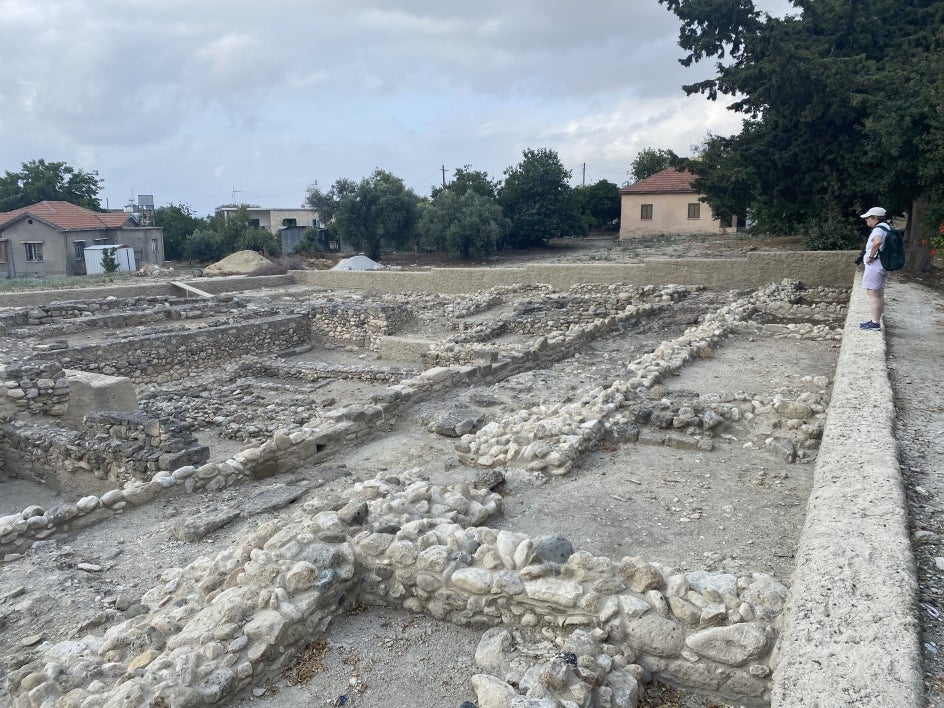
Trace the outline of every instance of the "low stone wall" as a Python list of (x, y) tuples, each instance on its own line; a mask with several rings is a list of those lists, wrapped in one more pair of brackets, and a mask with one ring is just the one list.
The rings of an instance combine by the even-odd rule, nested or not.
[[(747, 706), (765, 706), (769, 698), (771, 653), (777, 643), (776, 621), (787, 589), (769, 575), (683, 574), (632, 557), (616, 561), (573, 550), (568, 541), (559, 537), (536, 539), (480, 526), (503, 508), (500, 495), (468, 486), (449, 488), (411, 479), (408, 475), (360, 483), (348, 492), (346, 505), (334, 508), (313, 500), (291, 518), (262, 524), (238, 547), (166, 572), (140, 600), (148, 611), (112, 627), (105, 634), (42, 646), (43, 656), (11, 671), (7, 679), (17, 708), (67, 701), (69, 705), (198, 705), (222, 703), (247, 687), (274, 679), (296, 651), (322, 634), (332, 618), (357, 599), (396, 605), (461, 624), (510, 627), (560, 638), (565, 651), (550, 670), (520, 684), (531, 698), (570, 700), (571, 704), (635, 708), (639, 680), (647, 672)], [(519, 691), (498, 677), (479, 674), (472, 681), (481, 701), (497, 692), (511, 700)]]
[[(212, 294), (230, 293), (254, 289), (286, 287), (296, 284), (292, 274), (269, 276), (237, 276), (191, 279), (188, 272), (187, 277), (181, 277), (180, 281)], [(143, 279), (138, 283), (125, 281), (119, 284), (81, 289), (83, 296), (88, 299), (151, 297), (187, 297), (186, 293), (169, 281), (154, 282)], [(45, 305), (62, 299), (64, 290), (47, 290), (43, 291), (15, 292), (0, 293), (0, 307), (28, 307)]]
[[(713, 349), (758, 310), (796, 299), (800, 290), (799, 282), (786, 280), (757, 290), (751, 295), (704, 316), (702, 322), (627, 365), (624, 377), (608, 387), (580, 392), (570, 404), (542, 405), (516, 413), (463, 436), (456, 446), (458, 460), (474, 466), (522, 468), (536, 474), (557, 476), (568, 473), (582, 453), (606, 437), (625, 442), (643, 440), (648, 443), (707, 450), (713, 449), (712, 435), (725, 421), (758, 416), (769, 447), (790, 462), (807, 457), (807, 450), (816, 448), (821, 432), (825, 400), (812, 392), (801, 401), (773, 400), (748, 404), (747, 409), (719, 400), (678, 407), (666, 406), (654, 411), (643, 403), (650, 388), (692, 360), (713, 356)], [(637, 425), (648, 422), (660, 429), (673, 428), (686, 436), (643, 436)]]
[(862, 331), (856, 325), (869, 317), (868, 304), (857, 273), (846, 320), (833, 391), (796, 558), (796, 567), (785, 612), (779, 664), (775, 672), (772, 705), (777, 708), (836, 706), (916, 708), (925, 705), (919, 623), (917, 619), (917, 579), (911, 545), (907, 507), (898, 462), (894, 401), (886, 366), (884, 332)]
[(0, 334), (35, 334), (29, 330), (33, 327), (43, 326), (43, 336), (48, 337), (102, 328), (117, 329), (167, 320), (189, 319), (246, 306), (230, 297), (197, 301), (157, 295), (142, 297), (59, 301), (8, 312), (0, 313)]
[(369, 303), (371, 304), (332, 303), (312, 306), (308, 313), (311, 323), (311, 332), (339, 343), (348, 343), (374, 351), (379, 351), (381, 347), (381, 339), (398, 331), (414, 317), (407, 306), (399, 304)]
[(151, 418), (139, 412), (123, 413), (86, 414), (83, 431), (75, 431), (39, 422), (30, 424), (20, 421), (18, 425), (4, 424), (3, 454), (6, 459), (5, 468), (7, 475), (31, 480), (64, 491), (74, 491), (88, 485), (76, 475), (86, 475), (121, 486), (129, 481), (148, 481), (157, 472), (205, 462), (209, 457), (209, 448), (199, 444), (188, 426), (178, 422)]
[(742, 259), (645, 259), (641, 264), (591, 264), (531, 265), (520, 268), (435, 268), (425, 271), (289, 271), (298, 283), (330, 288), (361, 289), (381, 293), (425, 292), (454, 293), (474, 292), (493, 287), (513, 285), (517, 283), (546, 283), (559, 290), (565, 290), (575, 285), (593, 283), (663, 286), (668, 283), (697, 284), (714, 290), (741, 287), (758, 287), (787, 278), (799, 280), (808, 286), (827, 286), (849, 282), (855, 271), (855, 252), (750, 252)]
[(281, 349), (287, 349), (310, 340), (310, 319), (304, 314), (263, 318), (249, 323), (226, 325), (191, 331), (166, 334), (147, 335), (133, 340), (113, 340), (101, 345), (94, 345), (44, 352), (42, 357), (54, 360), (70, 368), (116, 376), (126, 376), (136, 383), (162, 382), (188, 377), (193, 370), (202, 370), (212, 363), (230, 360), (238, 356), (254, 353), (266, 354)]
[(4, 379), (5, 395), (3, 401), (0, 401), (0, 410), (5, 408), (32, 415), (58, 417), (65, 415), (68, 409), (70, 392), (68, 376), (60, 363), (53, 361), (38, 361), (6, 367), (0, 371), (0, 378)]

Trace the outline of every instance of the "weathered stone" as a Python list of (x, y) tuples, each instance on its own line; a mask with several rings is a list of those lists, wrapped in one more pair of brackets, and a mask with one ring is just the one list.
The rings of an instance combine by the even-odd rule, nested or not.
[(648, 653), (663, 657), (677, 656), (683, 648), (685, 638), (681, 627), (676, 623), (664, 618), (653, 615), (647, 615), (629, 623), (627, 629), (628, 640), (637, 652)]
[(734, 625), (702, 630), (687, 637), (684, 644), (700, 655), (731, 666), (740, 666), (764, 655), (768, 647), (768, 637), (764, 628), (755, 623), (742, 623)]

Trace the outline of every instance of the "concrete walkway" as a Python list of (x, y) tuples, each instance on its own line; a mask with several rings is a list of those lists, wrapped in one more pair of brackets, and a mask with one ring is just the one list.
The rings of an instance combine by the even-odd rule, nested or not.
[[(786, 610), (780, 662), (774, 676), (773, 706), (823, 708), (854, 706), (858, 708), (916, 708), (925, 705), (917, 605), (917, 579), (912, 552), (907, 503), (899, 470), (894, 401), (887, 367), (885, 332), (861, 331), (857, 325), (869, 318), (860, 273), (856, 274), (823, 439), (814, 472), (814, 479)], [(887, 317), (895, 336), (904, 336), (910, 309), (902, 292), (890, 299)]]
[(921, 625), (925, 664), (925, 695), (929, 708), (944, 708), (944, 575), (939, 564), (944, 556), (944, 291), (893, 276), (887, 292), (887, 328), (888, 365), (898, 413), (896, 432), (900, 453), (902, 474), (910, 501), (912, 529), (918, 570), (919, 600), (917, 616)]

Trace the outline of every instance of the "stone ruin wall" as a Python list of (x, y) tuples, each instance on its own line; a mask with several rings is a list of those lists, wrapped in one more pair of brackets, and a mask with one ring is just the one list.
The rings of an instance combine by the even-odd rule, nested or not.
[[(497, 625), (501, 621), (523, 626), (583, 626), (591, 639), (568, 639), (572, 647), (594, 645), (598, 689), (611, 696), (629, 691), (637, 673), (633, 665), (674, 678), (677, 684), (762, 706), (768, 699), (771, 650), (777, 645), (773, 623), (786, 590), (762, 578), (725, 579), (723, 592), (712, 587), (695, 589), (687, 578), (633, 558), (618, 563), (577, 553), (559, 567), (532, 555), (534, 541), (522, 537), (511, 540), (491, 530), (475, 528), (487, 519), (485, 497), (469, 490), (452, 501), (464, 510), (480, 509), (463, 519), (453, 535), (440, 530), (441, 522), (427, 517), (413, 519), (436, 533), (403, 532), (404, 524), (395, 533), (388, 522), (344, 536), (335, 522), (338, 512), (319, 511), (324, 528), (286, 529), (285, 534), (299, 534), (271, 546), (276, 550), (268, 556), (270, 538), (258, 539), (245, 560), (221, 554), (222, 571), (207, 565), (206, 558), (180, 571), (168, 571), (169, 581), (152, 592), (177, 597), (176, 589), (192, 590), (202, 579), (227, 575), (227, 587), (205, 579), (202, 600), (193, 600), (199, 593), (182, 595), (198, 605), (174, 615), (173, 622), (196, 621), (192, 632), (133, 656), (120, 648), (94, 645), (53, 649), (47, 652), (47, 660), (63, 661), (63, 652), (80, 652), (84, 661), (98, 661), (106, 673), (130, 671), (131, 681), (120, 682), (108, 698), (168, 695), (217, 700), (274, 671), (303, 637), (309, 637), (339, 609), (333, 591), (353, 588), (338, 582), (346, 575), (360, 579), (367, 595), (453, 620)], [(19, 549), (34, 539), (73, 527), (83, 515), (121, 512), (123, 509), (153, 501), (160, 494), (219, 488), (323, 460), (337, 445), (352, 445), (375, 431), (375, 422), (436, 392), (475, 381), (493, 381), (534, 367), (551, 356), (560, 356), (619, 323), (596, 320), (593, 324), (572, 326), (562, 340), (540, 339), (534, 347), (508, 354), (508, 359), (463, 367), (433, 369), (374, 394), (374, 404), (333, 411), (328, 424), (311, 429), (304, 427), (277, 435), (265, 445), (245, 450), (225, 462), (162, 470), (146, 481), (47, 510), (36, 508), (0, 519), (0, 547)], [(15, 678), (19, 705), (33, 705), (36, 699), (77, 691), (72, 696), (102, 700), (105, 683), (70, 688), (32, 665), (20, 670)], [(713, 344), (706, 332), (690, 331), (679, 341), (660, 349), (634, 375), (649, 384)], [(542, 670), (535, 695), (576, 690), (581, 666), (566, 661)], [(248, 622), (227, 637), (215, 637), (194, 651), (193, 640), (208, 611), (216, 628), (220, 607)], [(262, 604), (256, 592), (237, 590), (242, 581), (253, 582), (254, 563), (281, 568), (289, 585), (280, 581)], [(303, 547), (328, 541), (350, 545), (344, 563), (303, 565)], [(580, 432), (584, 441), (613, 428), (607, 416), (623, 402), (602, 397), (596, 411), (601, 422)], [(392, 497), (405, 493), (379, 514), (401, 511), (416, 501), (416, 491), (385, 491)], [(104, 668), (109, 651), (124, 651), (123, 666)], [(159, 683), (170, 668), (188, 667), (180, 681)], [(470, 559), (454, 557), (459, 546), (478, 545)], [(154, 598), (153, 621), (172, 598)], [(787, 336), (818, 336), (810, 329), (783, 332)], [(434, 511), (430, 499), (418, 496), (422, 512)], [(113, 642), (131, 628), (124, 626), (103, 642)], [(752, 605), (743, 595), (759, 582)], [(328, 571), (344, 566), (343, 574)]]
[(502, 509), (501, 495), (469, 486), (447, 489), (405, 477), (373, 480), (352, 487), (348, 503), (336, 511), (313, 499), (288, 521), (263, 523), (237, 548), (164, 572), (158, 584), (141, 598), (148, 611), (112, 627), (100, 637), (91, 635), (46, 647), (43, 656), (10, 673), (16, 708), (28, 708), (57, 700), (64, 705), (199, 705), (219, 703), (258, 681), (275, 678), (294, 653), (318, 635), (356, 597), (429, 614), (459, 624), (541, 630), (564, 650), (518, 680), (518, 688), (482, 673), (472, 679), (478, 695), (500, 692), (507, 700), (521, 691), (529, 699), (571, 700), (574, 705), (636, 706), (640, 683), (648, 672), (751, 707), (769, 703), (772, 670), (776, 663), (776, 624), (787, 589), (769, 575), (681, 574), (637, 558), (616, 561), (573, 550), (562, 537), (537, 539), (480, 526)]
[[(221, 489), (250, 478), (259, 479), (325, 460), (341, 446), (354, 444), (377, 432), (376, 421), (395, 418), (402, 409), (452, 388), (495, 382), (546, 364), (585, 345), (614, 325), (605, 321), (573, 327), (557, 340), (538, 339), (534, 347), (513, 352), (501, 360), (469, 366), (433, 368), (374, 393), (370, 406), (355, 405), (328, 412), (321, 423), (279, 433), (267, 443), (244, 450), (224, 462), (157, 470), (149, 480), (128, 479), (124, 488), (114, 489), (85, 503), (79, 510), (116, 509), (149, 502), (159, 494)], [(504, 457), (514, 466), (519, 457), (532, 470), (551, 475), (567, 473), (580, 453), (608, 435), (618, 435), (612, 412), (625, 407), (628, 415), (637, 416), (639, 411), (629, 410), (634, 398), (626, 394), (633, 388), (649, 388), (669, 372), (700, 356), (760, 304), (777, 301), (778, 291), (796, 289), (795, 284), (771, 286), (766, 293), (730, 307), (700, 327), (691, 328), (682, 338), (637, 361), (626, 376), (636, 384), (617, 382), (609, 392), (595, 392), (576, 425), (541, 425), (544, 440), (535, 437), (521, 445), (500, 426), (494, 425), (458, 440), (456, 453), (477, 465), (493, 466)], [(37, 538), (36, 534), (69, 530), (71, 507), (65, 520), (55, 508), (36, 514), (16, 514), (0, 518), (0, 548), (20, 549)], [(51, 430), (46, 435), (32, 431), (36, 438), (25, 437), (21, 447), (29, 446), (37, 467), (61, 468), (60, 446)], [(708, 444), (701, 433), (711, 434), (703, 411), (699, 417), (703, 431), (694, 437), (691, 424), (687, 435), (664, 435), (658, 443), (673, 446)], [(788, 418), (793, 403), (780, 401), (780, 407), (751, 401), (750, 410)], [(640, 315), (639, 309), (629, 305), (622, 321), (635, 322)], [(807, 325), (805, 336), (819, 337), (819, 325)], [(739, 416), (740, 406), (722, 408), (730, 418)], [(480, 453), (483, 440), (492, 437), (484, 458)], [(664, 420), (677, 420), (678, 411), (670, 411)], [(542, 411), (543, 416), (558, 417), (561, 411)], [(85, 465), (74, 464), (70, 471), (85, 470)], [(682, 411), (689, 424), (696, 417)], [(807, 439), (817, 440), (815, 426)], [(574, 417), (565, 409), (563, 418)]]

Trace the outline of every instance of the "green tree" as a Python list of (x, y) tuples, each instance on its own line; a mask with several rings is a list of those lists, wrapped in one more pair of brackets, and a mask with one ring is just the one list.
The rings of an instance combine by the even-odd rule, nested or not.
[(486, 257), (497, 252), (501, 237), (508, 225), (501, 208), (493, 198), (470, 191), (460, 192), (446, 189), (439, 191), (429, 204), (424, 205), (417, 229), (423, 243), (445, 250), (452, 256), (466, 259), (474, 257)]
[(216, 234), (208, 228), (199, 227), (186, 242), (185, 251), (185, 256), (192, 263), (199, 263), (203, 264), (217, 261), (227, 255), (222, 249)]
[(445, 187), (437, 187), (432, 190), (433, 199), (441, 192), (448, 189), (460, 195), (470, 192), (495, 200), (497, 197), (499, 186), (498, 182), (490, 180), (486, 172), (473, 170), (469, 164), (461, 168), (456, 168), (451, 182)]
[(371, 176), (362, 180), (350, 191), (351, 184), (350, 180), (339, 180), (332, 189), (339, 197), (336, 211), (331, 226), (341, 240), (375, 260), (379, 259), (383, 248), (397, 248), (408, 244), (413, 234), (418, 216), (417, 196), (405, 187), (401, 179), (381, 169), (376, 169)]
[(663, 149), (645, 148), (638, 153), (631, 166), (631, 176), (633, 181), (637, 182), (647, 178), (669, 167), (679, 165), (680, 157), (670, 149)]
[(89, 172), (71, 167), (64, 162), (46, 162), (43, 158), (22, 163), (22, 169), (18, 172), (6, 171), (0, 179), (0, 211), (10, 211), (42, 201), (66, 201), (91, 210), (102, 211), (98, 195), (102, 188), (102, 180), (95, 171)]
[(575, 198), (582, 217), (589, 228), (601, 229), (620, 217), (621, 203), (618, 186), (606, 180), (600, 180), (591, 186), (582, 186), (574, 189)]
[(154, 224), (162, 228), (163, 233), (165, 256), (166, 260), (180, 260), (186, 257), (187, 242), (198, 228), (206, 227), (206, 220), (196, 216), (191, 206), (187, 204), (175, 204), (171, 203), (166, 206), (158, 207), (154, 213)]
[(709, 138), (702, 159), (687, 163), (696, 176), (696, 184), (716, 214), (751, 212), (759, 229), (774, 232), (794, 230), (813, 221), (855, 220), (855, 215), (869, 205), (880, 203), (894, 213), (907, 210), (914, 198), (931, 187), (926, 165), (940, 159), (941, 143), (927, 144), (928, 130), (939, 119), (940, 73), (940, 29), (944, 20), (944, 1), (918, 0), (904, 4), (895, 0), (792, 0), (800, 12), (780, 19), (759, 13), (750, 0), (659, 0), (681, 19), (679, 45), (689, 53), (681, 62), (687, 66), (708, 58), (718, 59), (716, 76), (682, 88), (688, 93), (702, 93), (712, 100), (723, 94), (736, 98), (731, 107), (746, 117), (740, 134), (729, 138)]
[(101, 264), (104, 272), (108, 274), (113, 274), (119, 270), (119, 265), (116, 257), (117, 247), (113, 248), (106, 248), (102, 250)]
[(539, 246), (556, 237), (585, 233), (585, 228), (575, 202), (573, 191), (568, 183), (572, 173), (564, 169), (556, 152), (549, 149), (525, 149), (523, 153), (523, 159), (517, 166), (506, 168), (505, 179), (500, 191), (499, 200), (506, 216), (511, 223), (508, 238), (510, 245), (521, 247)]

